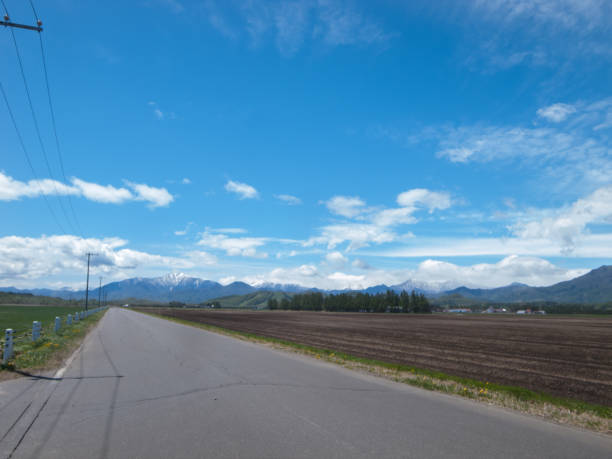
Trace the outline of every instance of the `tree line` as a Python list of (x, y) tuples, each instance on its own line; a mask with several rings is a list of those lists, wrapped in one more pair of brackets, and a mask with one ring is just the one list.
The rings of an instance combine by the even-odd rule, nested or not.
[(391, 290), (387, 290), (387, 292), (375, 294), (363, 293), (346, 293), (325, 295), (320, 292), (311, 292), (295, 295), (290, 298), (284, 298), (279, 301), (273, 297), (269, 299), (267, 305), (270, 310), (292, 310), (315, 311), (344, 312), (372, 312), (380, 313), (384, 312), (403, 313), (432, 313), (432, 308), (426, 297), (420, 293), (403, 291), (399, 294)]

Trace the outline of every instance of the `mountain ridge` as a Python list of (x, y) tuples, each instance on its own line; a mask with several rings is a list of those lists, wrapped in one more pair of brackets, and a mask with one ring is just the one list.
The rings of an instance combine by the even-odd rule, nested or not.
[[(164, 302), (177, 301), (189, 303), (198, 303), (213, 299), (230, 296), (243, 295), (265, 291), (295, 293), (314, 291), (334, 294), (360, 292), (374, 294), (392, 290), (399, 292), (403, 290), (413, 291), (435, 297), (445, 295), (460, 295), (471, 300), (486, 302), (499, 302), (512, 303), (546, 301), (561, 303), (600, 303), (612, 301), (612, 266), (604, 265), (578, 277), (545, 287), (533, 287), (518, 283), (490, 289), (461, 287), (443, 291), (437, 290), (442, 284), (430, 284), (408, 280), (402, 283), (389, 286), (381, 284), (358, 290), (325, 290), (290, 284), (264, 283), (253, 285), (238, 281), (225, 285), (215, 281), (191, 277), (183, 273), (170, 273), (163, 276), (151, 278), (138, 277), (130, 278), (106, 284), (103, 289), (109, 300), (119, 300), (127, 298), (139, 298), (145, 300)], [(26, 293), (70, 299), (84, 298), (85, 291), (74, 291), (66, 289), (17, 289), (13, 287), (0, 287), (0, 291), (16, 293)], [(90, 289), (90, 298), (98, 298), (98, 288)]]

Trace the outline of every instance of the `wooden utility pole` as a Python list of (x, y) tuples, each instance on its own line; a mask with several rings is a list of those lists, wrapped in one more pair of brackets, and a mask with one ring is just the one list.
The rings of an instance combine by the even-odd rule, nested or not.
[(88, 290), (89, 281), (90, 261), (91, 256), (94, 256), (98, 254), (89, 252), (85, 255), (87, 255), (87, 272), (86, 291), (86, 295), (85, 310), (88, 310), (88, 294), (89, 288)]

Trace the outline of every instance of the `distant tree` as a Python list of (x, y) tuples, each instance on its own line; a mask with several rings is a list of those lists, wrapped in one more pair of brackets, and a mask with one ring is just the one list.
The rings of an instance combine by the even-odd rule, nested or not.
[(279, 308), (279, 304), (277, 299), (275, 298), (270, 298), (267, 303), (268, 309), (273, 310), (275, 310)]

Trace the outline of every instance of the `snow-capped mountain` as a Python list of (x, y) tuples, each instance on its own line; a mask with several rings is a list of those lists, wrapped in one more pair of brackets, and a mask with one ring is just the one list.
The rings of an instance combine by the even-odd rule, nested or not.
[[(114, 300), (131, 298), (163, 302), (176, 301), (190, 303), (199, 303), (215, 298), (233, 295), (241, 295), (263, 290), (293, 293), (301, 293), (307, 291), (325, 291), (292, 284), (267, 283), (263, 282), (252, 285), (241, 282), (234, 282), (227, 285), (223, 285), (217, 282), (188, 276), (184, 273), (169, 273), (160, 277), (150, 278), (137, 277), (107, 284), (102, 287), (107, 296), (108, 300)], [(392, 286), (380, 285), (371, 287), (362, 291), (373, 294), (383, 292), (390, 289), (400, 292), (404, 289), (408, 291), (415, 290), (420, 293), (426, 293), (440, 291), (428, 285), (411, 281)], [(7, 287), (0, 290), (18, 292), (40, 294), (68, 299), (84, 298), (85, 291), (41, 289), (23, 290)], [(98, 298), (98, 287), (90, 288), (90, 298)], [(335, 290), (328, 293), (342, 293), (350, 290)]]

